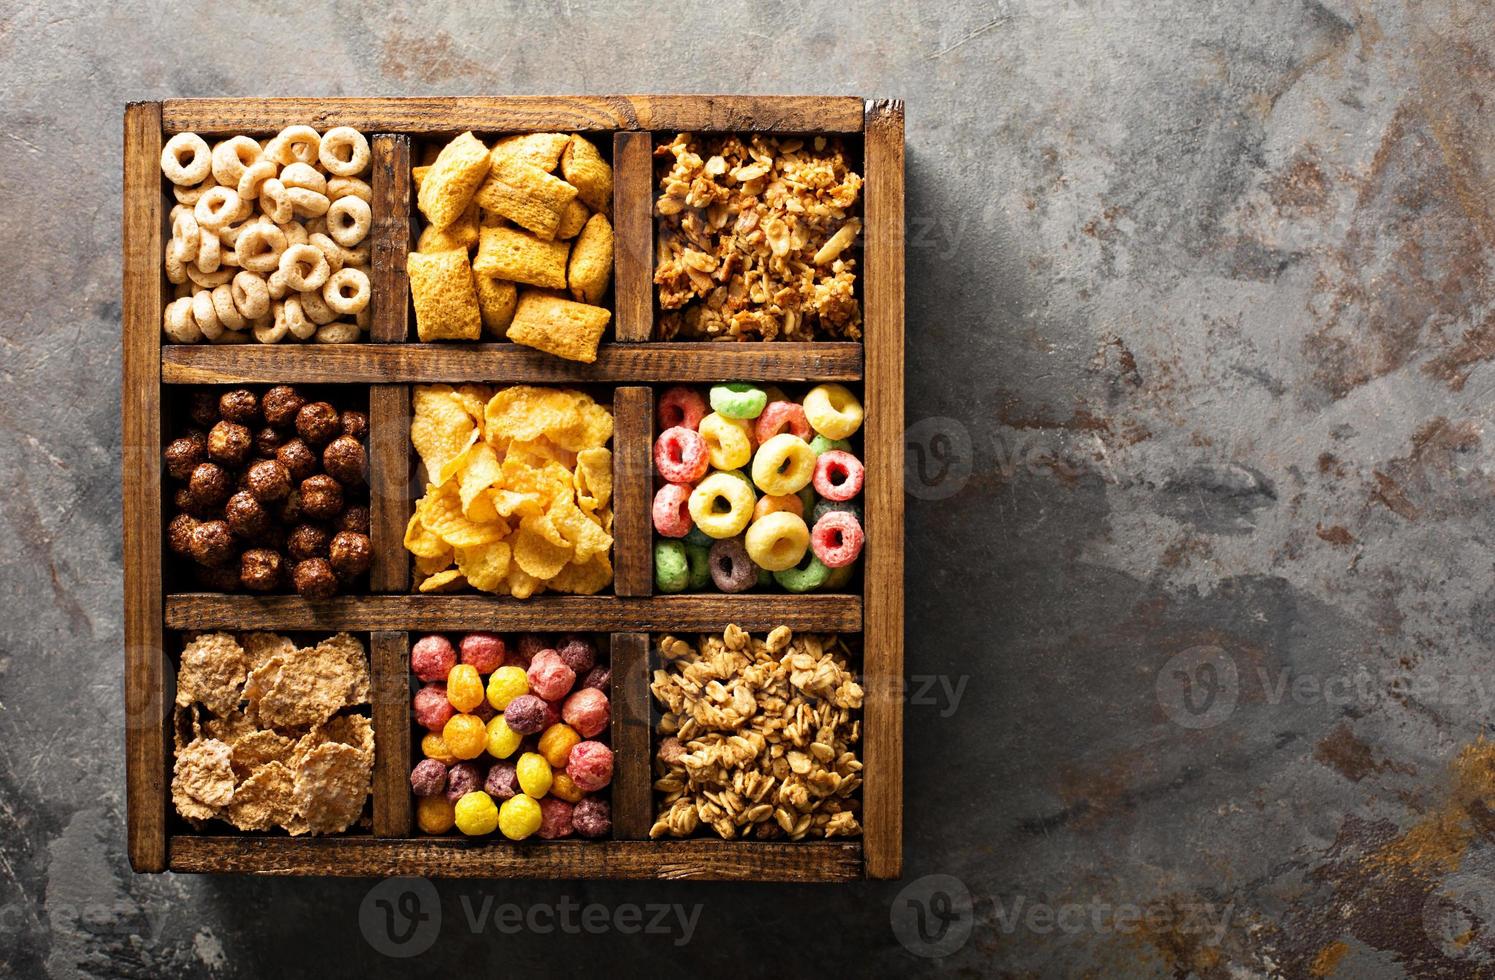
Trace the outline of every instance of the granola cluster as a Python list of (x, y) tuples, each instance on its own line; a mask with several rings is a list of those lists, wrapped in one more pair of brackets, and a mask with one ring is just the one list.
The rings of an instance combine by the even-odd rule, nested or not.
[(855, 295), (856, 263), (849, 249), (861, 231), (861, 220), (854, 215), (863, 179), (849, 167), (841, 141), (824, 137), (717, 137), (681, 134), (655, 154), (675, 161), (661, 178), (655, 210), (659, 223), (655, 277), (661, 310), (659, 339), (772, 340), (808, 341), (818, 337), (857, 341), (861, 335), (861, 308)]
[(654, 671), (651, 691), (665, 710), (659, 726), (663, 736), (656, 755), (654, 788), (661, 796), (650, 838), (689, 836), (705, 823), (721, 838), (800, 839), (860, 835), (859, 800), (852, 797), (862, 782), (862, 765), (852, 748), (859, 740), (861, 722), (851, 717), (862, 705), (863, 691), (848, 668), (844, 641), (832, 635), (796, 637), (783, 625), (759, 641), (732, 624), (721, 637), (703, 637), (695, 644), (667, 635), (658, 647), (666, 668)]

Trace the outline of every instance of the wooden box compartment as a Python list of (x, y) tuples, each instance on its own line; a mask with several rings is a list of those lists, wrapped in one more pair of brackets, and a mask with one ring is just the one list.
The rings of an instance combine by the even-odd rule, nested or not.
[[(125, 109), (123, 379), (128, 830), (135, 870), (291, 874), (814, 880), (898, 877), (901, 871), (902, 749), (903, 114), (902, 103), (844, 97), (641, 96), (637, 97), (179, 100), (132, 104)], [(652, 393), (661, 385), (738, 379), (772, 382), (844, 381), (863, 392), (866, 544), (859, 592), (652, 595)], [(165, 139), (184, 130), (210, 136), (272, 132), (301, 121), (319, 128), (352, 125), (369, 136), (373, 150), (372, 323), (366, 343), (316, 346), (162, 344), (163, 282), (161, 263), (169, 205), (158, 163)], [(718, 632), (731, 622), (753, 633), (785, 624), (798, 631), (859, 632), (864, 687), (862, 839), (799, 843), (646, 838), (652, 820), (649, 634)], [(615, 172), (613, 322), (594, 364), (577, 364), (508, 343), (414, 344), (404, 258), (413, 240), (410, 170), (412, 146), (469, 130), (485, 134), (556, 130), (584, 132), (610, 146)], [(481, 595), (412, 595), (403, 531), (418, 493), (408, 432), (412, 384), (469, 382), (571, 384), (612, 391), (614, 418), (615, 541), (613, 594), (585, 597), (543, 595), (527, 601)], [(860, 282), (864, 342), (655, 342), (653, 260), (654, 145), (682, 131), (842, 134), (861, 148), (863, 185)], [(161, 449), (179, 384), (355, 385), (368, 391), (370, 508), (375, 557), (366, 593), (313, 601), (296, 596), (181, 592), (164, 559)], [(607, 841), (509, 842), (413, 836), (408, 776), (412, 744), (408, 668), (410, 632), (471, 630), (608, 632), (613, 659), (614, 835)], [(180, 651), (180, 630), (355, 631), (370, 642), (376, 747), (371, 834), (319, 838), (193, 833), (171, 813), (170, 665)]]

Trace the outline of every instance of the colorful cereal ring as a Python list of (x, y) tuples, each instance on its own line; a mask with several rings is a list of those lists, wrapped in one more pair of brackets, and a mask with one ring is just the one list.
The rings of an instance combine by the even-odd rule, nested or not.
[(833, 569), (847, 566), (858, 558), (864, 545), (864, 532), (860, 523), (854, 515), (841, 511), (835, 511), (826, 514), (815, 523), (811, 538), (811, 546), (817, 558), (828, 567)]
[(687, 557), (684, 544), (676, 540), (661, 540), (654, 543), (654, 567), (656, 588), (663, 594), (683, 592), (689, 582)]
[(689, 503), (690, 514), (696, 525), (709, 536), (716, 539), (729, 538), (741, 533), (750, 522), (756, 497), (747, 482), (727, 473), (714, 473), (705, 478), (690, 494)]
[(680, 426), (695, 431), (708, 411), (706, 401), (698, 391), (684, 386), (677, 386), (669, 389), (662, 394), (656, 404), (656, 414), (659, 430)]
[(834, 450), (819, 456), (814, 469), (814, 486), (817, 493), (828, 500), (839, 501), (849, 500), (862, 491), (865, 474), (862, 463), (849, 453)]
[(654, 464), (661, 477), (673, 484), (693, 484), (705, 475), (710, 465), (706, 442), (696, 431), (682, 426), (676, 426), (664, 430), (657, 439), (654, 448)]
[(753, 459), (752, 480), (765, 493), (779, 495), (795, 493), (811, 481), (816, 472), (816, 458), (805, 441), (789, 433), (780, 433), (760, 446)]
[(748, 528), (743, 540), (750, 558), (760, 567), (776, 572), (790, 568), (800, 562), (811, 542), (810, 532), (802, 518), (794, 514), (780, 511), (753, 522)]
[(759, 569), (752, 561), (741, 539), (735, 537), (719, 540), (711, 546), (709, 558), (710, 572), (713, 582), (720, 591), (731, 593), (742, 592), (759, 583)]
[(811, 553), (807, 552), (808, 564), (803, 564), (781, 571), (773, 573), (775, 581), (789, 592), (800, 593), (812, 591), (822, 586), (830, 574), (830, 569)]
[(838, 384), (829, 383), (818, 385), (807, 393), (803, 401), (803, 405), (808, 422), (814, 430), (830, 439), (847, 439), (859, 429), (863, 421), (864, 414), (862, 405), (848, 389)]
[(764, 409), (767, 402), (767, 395), (761, 388), (742, 382), (736, 382), (712, 386), (710, 390), (710, 404), (714, 411), (730, 418), (747, 420), (757, 418)]
[(667, 538), (682, 538), (692, 529), (693, 524), (689, 509), (690, 489), (680, 484), (670, 483), (660, 488), (654, 499), (652, 509), (652, 519), (657, 532)]
[(790, 433), (808, 442), (812, 436), (812, 431), (806, 418), (803, 407), (795, 403), (784, 401), (775, 401), (769, 403), (758, 417), (755, 426), (755, 438), (760, 445), (787, 429)]
[(748, 422), (729, 418), (714, 412), (702, 418), (698, 428), (700, 436), (704, 439), (708, 453), (710, 466), (722, 470), (736, 469), (747, 464), (752, 456), (751, 427)]

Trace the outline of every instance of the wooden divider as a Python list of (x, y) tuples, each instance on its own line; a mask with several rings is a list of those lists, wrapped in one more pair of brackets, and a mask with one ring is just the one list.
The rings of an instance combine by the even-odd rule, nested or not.
[(410, 139), (402, 135), (378, 134), (372, 140), (372, 186), (374, 201), (371, 255), (373, 320), (369, 338), (377, 343), (401, 343), (408, 339), (409, 302), (406, 263), (411, 237), (408, 205), (411, 189)]
[(642, 633), (614, 633), (611, 637), (612, 663), (612, 703), (611, 736), (615, 759), (611, 806), (615, 840), (646, 840), (653, 820), (651, 750), (651, 710), (649, 688), (649, 635)]
[(409, 679), (409, 637), (407, 633), (396, 631), (377, 631), (371, 634), (372, 706), (375, 743), (375, 765), (373, 779), (373, 810), (374, 832), (377, 837), (408, 837), (413, 831), (411, 793), (409, 778), (411, 763), (411, 717)]
[(652, 592), (652, 487), (651, 472), (652, 392), (648, 387), (627, 386), (616, 388), (614, 395), (614, 591), (619, 596), (649, 596)]
[(413, 497), (411, 485), (412, 449), (410, 438), (411, 407), (409, 385), (379, 384), (370, 389), (369, 465), (371, 544), (374, 551), (370, 587), (376, 593), (407, 593), (411, 586), (411, 561), (403, 543), (405, 531), (413, 509)]
[(653, 225), (652, 221), (653, 187), (652, 132), (619, 132), (614, 135), (613, 167), (614, 171), (614, 249), (615, 335), (619, 342), (645, 342), (651, 339), (653, 332)]

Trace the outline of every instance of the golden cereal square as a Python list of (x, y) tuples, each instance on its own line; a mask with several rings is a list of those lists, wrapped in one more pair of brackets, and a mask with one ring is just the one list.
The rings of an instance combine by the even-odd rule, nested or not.
[(419, 209), (434, 227), (446, 228), (463, 217), (477, 189), (488, 174), (490, 159), (486, 147), (468, 131), (460, 135), (444, 147), (420, 184), (417, 201)]
[(547, 172), (553, 172), (558, 165), (561, 155), (570, 139), (569, 135), (564, 133), (530, 133), (501, 138), (494, 146), (490, 154), (494, 165), (502, 159), (518, 159), (536, 166)]
[(599, 341), (611, 318), (611, 312), (605, 309), (527, 290), (520, 295), (516, 312), (508, 330), (508, 340), (528, 346), (570, 360), (588, 363), (594, 362)]
[(475, 194), (481, 207), (504, 217), (546, 240), (553, 239), (568, 205), (578, 196), (576, 188), (532, 164), (513, 158), (503, 158), (493, 164), (489, 176)]
[(427, 254), (412, 251), (407, 257), (407, 270), (415, 309), (418, 338), (423, 342), (445, 339), (477, 340), (481, 332), (481, 318), (473, 281), (473, 274), (465, 251), (454, 250)]
[(566, 288), (566, 268), (569, 246), (565, 241), (544, 241), (520, 229), (504, 227), (480, 228), (479, 250), (473, 264), (474, 271), (480, 275), (549, 288), (562, 289)]
[(517, 303), (517, 289), (514, 283), (481, 275), (475, 275), (476, 294), (484, 330), (498, 340), (505, 339), (509, 325), (514, 316)]
[(581, 200), (594, 211), (609, 213), (611, 209), (613, 189), (613, 172), (609, 164), (603, 160), (596, 147), (580, 135), (573, 134), (562, 155), (561, 164), (562, 173), (566, 181), (575, 187)]
[(568, 282), (571, 295), (578, 301), (594, 305), (602, 299), (608, 287), (612, 271), (614, 239), (613, 230), (605, 215), (598, 213), (589, 219), (573, 246), (568, 269)]
[(591, 213), (589, 209), (578, 199), (573, 199), (562, 214), (554, 237), (558, 239), (570, 239), (576, 236), (583, 228)]
[(459, 249), (465, 251), (477, 244), (479, 232), (478, 217), (478, 208), (475, 201), (457, 222), (446, 228), (438, 228), (430, 224), (421, 231), (415, 251), (426, 253)]

